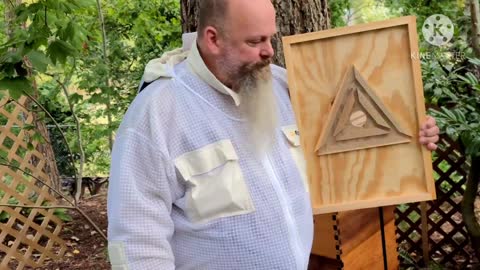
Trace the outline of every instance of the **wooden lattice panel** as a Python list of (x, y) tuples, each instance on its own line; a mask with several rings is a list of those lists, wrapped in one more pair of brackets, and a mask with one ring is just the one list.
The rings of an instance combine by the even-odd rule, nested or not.
[[(26, 98), (22, 98), (18, 101), (13, 101), (5, 96), (0, 102), (0, 205), (23, 205), (40, 207), (55, 205), (57, 200), (50, 192), (51, 181), (47, 171), (46, 161), (42, 153), (38, 151), (39, 142), (32, 139), (34, 133), (31, 128), (33, 124), (33, 116), (26, 108)], [(10, 207), (1, 207), (0, 215), (9, 215), (8, 221), (0, 223), (0, 269), (22, 269), (26, 266), (35, 267), (40, 267), (47, 257), (54, 259), (60, 258), (65, 252), (65, 242), (59, 237), (62, 227), (62, 221), (54, 215), (54, 209)]]
[[(461, 155), (457, 144), (447, 137), (443, 137), (435, 154), (433, 165), (436, 176), (437, 201), (428, 201), (427, 212), (429, 251), (429, 259), (443, 266), (456, 269), (463, 269), (475, 263), (474, 255), (468, 237), (461, 213), (461, 203), (468, 170), (468, 165), (465, 158)], [(424, 267), (422, 257), (423, 252), (421, 235), (422, 233), (420, 205), (417, 203), (401, 206), (396, 210), (397, 240), (400, 248), (408, 253), (415, 262), (417, 267)], [(413, 266), (405, 260), (401, 260), (404, 267)]]

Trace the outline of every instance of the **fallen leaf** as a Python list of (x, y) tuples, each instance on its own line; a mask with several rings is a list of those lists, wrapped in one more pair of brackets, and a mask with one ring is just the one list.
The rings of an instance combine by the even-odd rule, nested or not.
[(77, 249), (76, 248), (73, 252), (73, 254), (78, 254), (81, 252)]
[(75, 236), (73, 236), (69, 237), (73, 240), (78, 242), (80, 239), (79, 238)]

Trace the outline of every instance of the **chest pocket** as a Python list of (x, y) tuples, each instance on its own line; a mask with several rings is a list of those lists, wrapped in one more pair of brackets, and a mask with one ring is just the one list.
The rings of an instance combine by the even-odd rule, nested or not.
[(307, 177), (306, 162), (304, 156), (303, 151), (300, 145), (300, 138), (298, 129), (296, 125), (291, 125), (289, 126), (283, 126), (282, 131), (289, 143), (289, 149), (293, 159), (299, 171), (301, 177), (306, 191), (309, 192), (309, 187)]
[(187, 183), (186, 202), (186, 212), (190, 220), (195, 223), (205, 223), (218, 218), (250, 213), (254, 211), (253, 203), (247, 187), (239, 164), (238, 157), (230, 140), (223, 140), (208, 145), (194, 151), (186, 153), (175, 159), (175, 165)]

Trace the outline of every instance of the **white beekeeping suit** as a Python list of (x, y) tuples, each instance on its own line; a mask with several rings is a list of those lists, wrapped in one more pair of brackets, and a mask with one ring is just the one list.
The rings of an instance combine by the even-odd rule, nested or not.
[(177, 65), (170, 62), (151, 84), (139, 94), (129, 108), (118, 131), (113, 151), (108, 195), (109, 241), (109, 254), (113, 269), (154, 269), (165, 270), (178, 269), (213, 270), (306, 269), (313, 239), (313, 222), (309, 196), (304, 180), (304, 168), (294, 116), (288, 94), (285, 69), (272, 65), (275, 95), (277, 100), (280, 124), (276, 132), (276, 140), (270, 153), (261, 159), (254, 157), (247, 146), (248, 125), (239, 116), (240, 96), (217, 80), (205, 65), (195, 44)]

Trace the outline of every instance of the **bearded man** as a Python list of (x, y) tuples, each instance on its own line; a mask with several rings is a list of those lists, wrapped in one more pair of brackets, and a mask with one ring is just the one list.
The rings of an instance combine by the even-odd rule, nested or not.
[[(201, 0), (198, 36), (186, 59), (166, 71), (170, 78), (156, 80), (140, 93), (131, 105), (118, 131), (113, 152), (108, 196), (109, 240), (109, 254), (113, 269), (206, 269), (210, 270), (241, 269), (307, 269), (313, 234), (312, 212), (299, 148), (294, 115), (289, 99), (285, 70), (269, 63), (274, 53), (270, 42), (276, 31), (274, 8), (269, 0)], [(419, 140), (430, 149), (435, 149), (439, 131), (432, 118), (422, 128)]]

